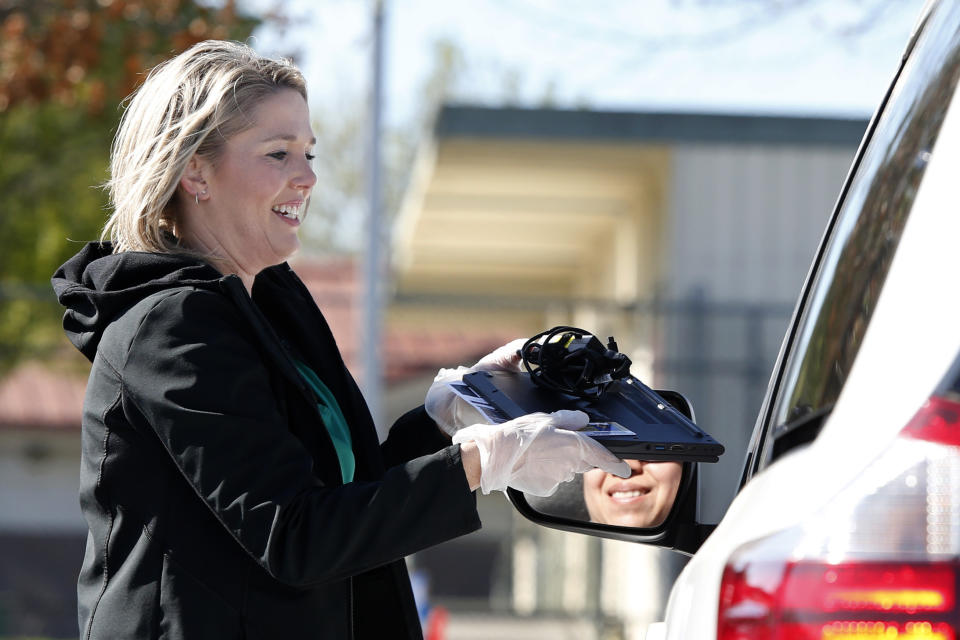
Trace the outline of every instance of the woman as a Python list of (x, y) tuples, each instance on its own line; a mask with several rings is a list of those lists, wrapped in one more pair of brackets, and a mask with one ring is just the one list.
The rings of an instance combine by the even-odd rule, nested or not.
[[(90, 531), (78, 585), (80, 634), (84, 638), (421, 638), (403, 556), (479, 528), (474, 489), (503, 489), (507, 483), (541, 487), (596, 465), (618, 470), (623, 464), (579, 435), (555, 428), (580, 422), (577, 414), (532, 415), (452, 443), (419, 408), (402, 417), (381, 446), (365, 405), (310, 294), (284, 261), (299, 248), (297, 231), (316, 179), (309, 165), (313, 143), (303, 77), (290, 63), (265, 59), (239, 43), (204, 41), (152, 71), (128, 104), (112, 147), (109, 187), (113, 212), (105, 228), (113, 243), (91, 243), (56, 272), (52, 283), (67, 310), (63, 322), (69, 338), (93, 362), (84, 406), (80, 498)], [(560, 444), (575, 442), (563, 465), (546, 478), (537, 461)], [(513, 366), (501, 353), (483, 361), (484, 367)]]

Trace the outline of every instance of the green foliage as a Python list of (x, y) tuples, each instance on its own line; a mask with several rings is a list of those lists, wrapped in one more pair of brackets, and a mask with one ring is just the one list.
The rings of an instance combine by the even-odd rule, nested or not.
[(18, 106), (0, 116), (0, 155), (4, 159), (0, 171), (0, 191), (3, 195), (3, 216), (0, 220), (0, 237), (3, 249), (0, 253), (0, 275), (4, 282), (41, 283), (52, 274), (51, 266), (58, 266), (77, 248), (66, 240), (95, 238), (105, 216), (106, 195), (96, 186), (106, 178), (109, 127), (104, 118), (91, 119), (84, 112), (55, 104), (42, 104), (37, 106)]
[(22, 358), (48, 355), (64, 344), (60, 327), (61, 310), (53, 298), (48, 281), (54, 270), (80, 248), (82, 242), (96, 239), (107, 215), (106, 195), (99, 186), (107, 179), (109, 146), (119, 118), (121, 101), (137, 86), (149, 66), (206, 38), (246, 39), (260, 20), (237, 14), (233, 1), (212, 2), (197, 0), (16, 0), (0, 4), (0, 78), (0, 179), (0, 374)]

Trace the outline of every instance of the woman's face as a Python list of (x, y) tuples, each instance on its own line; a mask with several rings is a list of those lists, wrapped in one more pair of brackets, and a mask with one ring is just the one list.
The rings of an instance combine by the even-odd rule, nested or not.
[(659, 526), (665, 521), (675, 501), (682, 474), (682, 464), (677, 462), (647, 462), (636, 460), (626, 460), (633, 472), (629, 478), (623, 479), (599, 469), (593, 469), (583, 474), (584, 488), (584, 499), (592, 521), (605, 524), (644, 528)]
[(315, 139), (311, 128), (307, 103), (295, 90), (283, 89), (263, 100), (250, 115), (253, 125), (227, 140), (222, 153), (213, 164), (198, 160), (202, 181), (193, 191), (199, 193), (200, 203), (196, 204), (192, 195), (188, 204), (188, 244), (198, 244), (197, 248), (218, 257), (227, 270), (251, 278), (264, 268), (283, 262), (299, 248), (298, 231), (308, 198), (316, 180), (310, 161)]

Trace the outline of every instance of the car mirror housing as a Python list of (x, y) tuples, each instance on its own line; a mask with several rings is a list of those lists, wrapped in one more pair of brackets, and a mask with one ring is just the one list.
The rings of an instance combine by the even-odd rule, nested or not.
[[(697, 508), (699, 500), (699, 462), (655, 461), (627, 459), (632, 471), (630, 478), (622, 479), (597, 469), (587, 472), (560, 486), (554, 494), (548, 497), (531, 496), (513, 489), (507, 491), (508, 499), (522, 515), (535, 523), (555, 529), (647, 544), (691, 554), (697, 550), (715, 526), (697, 522)], [(693, 419), (692, 406), (682, 394), (674, 391), (656, 390), (658, 394), (688, 418)]]

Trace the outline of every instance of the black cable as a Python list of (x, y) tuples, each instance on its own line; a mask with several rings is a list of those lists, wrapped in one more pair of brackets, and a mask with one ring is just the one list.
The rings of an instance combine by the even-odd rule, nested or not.
[(590, 332), (575, 327), (558, 326), (533, 336), (525, 342), (519, 352), (524, 366), (535, 384), (544, 388), (587, 399), (595, 399), (601, 397), (612, 381), (629, 375), (630, 360), (626, 355), (618, 352), (615, 340), (611, 336), (606, 347)]

